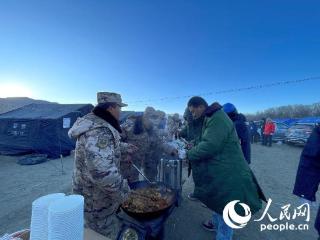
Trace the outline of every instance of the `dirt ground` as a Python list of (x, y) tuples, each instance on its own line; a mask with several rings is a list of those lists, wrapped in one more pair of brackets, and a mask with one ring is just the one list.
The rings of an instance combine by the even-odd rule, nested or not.
[[(73, 164), (73, 159), (70, 157), (63, 158), (61, 163), (60, 159), (49, 161), (38, 165), (30, 166), (21, 166), (16, 163), (17, 157), (12, 157), (0, 156), (0, 190), (1, 194), (0, 203), (0, 236), (7, 232), (12, 232), (24, 228), (28, 228), (30, 224), (31, 210), (32, 201), (39, 197), (50, 193), (59, 192), (70, 193), (71, 187), (71, 179)], [(274, 218), (279, 218), (282, 206), (291, 204), (290, 212), (293, 214), (293, 209), (302, 204), (298, 198), (291, 194), (293, 186), (300, 155), (302, 148), (283, 145), (275, 145), (271, 148), (266, 147), (256, 144), (252, 145), (252, 163), (251, 167), (257, 178), (267, 197), (272, 199), (272, 203), (268, 213)], [(193, 182), (191, 177), (187, 179), (183, 186), (183, 200), (181, 205), (177, 208), (169, 219), (166, 224), (166, 240), (210, 240), (214, 239), (214, 233), (208, 232), (201, 227), (201, 221), (211, 217), (211, 213), (209, 209), (205, 208), (198, 202), (189, 201), (186, 197), (188, 193), (193, 191)], [(303, 239), (308, 240), (317, 239), (317, 233), (314, 229), (313, 225), (318, 207), (312, 207), (311, 212), (311, 218), (310, 222), (305, 222), (303, 218), (287, 221), (291, 224), (309, 224), (309, 230), (301, 231), (260, 231), (261, 224), (269, 224), (271, 223), (267, 217), (260, 222), (251, 220), (247, 226), (240, 230), (236, 230), (233, 239), (240, 240), (297, 240)], [(264, 205), (263, 209), (258, 213), (251, 219), (259, 219), (262, 215), (266, 205)], [(284, 220), (282, 220), (274, 223), (283, 223)]]
[(16, 163), (18, 157), (12, 157), (0, 156), (0, 190), (1, 194), (0, 203), (1, 210), (0, 215), (0, 235), (6, 232), (12, 232), (24, 228), (29, 228), (31, 216), (31, 205), (33, 201), (39, 197), (50, 193), (59, 192), (70, 193), (71, 189), (71, 178), (73, 166), (73, 161), (71, 157), (63, 158), (62, 166), (60, 159), (52, 160), (41, 164), (29, 166), (21, 166)]

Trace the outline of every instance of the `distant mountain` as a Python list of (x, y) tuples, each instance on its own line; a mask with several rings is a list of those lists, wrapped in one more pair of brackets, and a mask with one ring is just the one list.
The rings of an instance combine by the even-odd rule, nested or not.
[(36, 100), (31, 98), (25, 97), (10, 97), (6, 98), (0, 98), (0, 114), (11, 111), (18, 108), (34, 103), (42, 104), (49, 103), (51, 103), (50, 102), (42, 100)]

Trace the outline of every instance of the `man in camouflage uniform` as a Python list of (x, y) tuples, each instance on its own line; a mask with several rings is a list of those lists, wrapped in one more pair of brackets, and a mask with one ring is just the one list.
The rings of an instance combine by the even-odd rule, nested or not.
[(131, 160), (140, 170), (144, 161), (145, 163), (146, 156), (148, 152), (149, 148), (149, 136), (146, 130), (144, 125), (142, 116), (131, 115), (127, 119), (121, 126), (122, 130), (122, 138), (124, 142), (130, 143), (136, 146), (140, 150), (132, 154), (123, 154), (121, 161), (121, 174), (130, 182), (139, 181), (139, 175), (138, 171), (134, 168), (130, 162)]
[(168, 125), (167, 125), (169, 137), (172, 140), (176, 135), (176, 134), (180, 128), (182, 124), (182, 122), (181, 121), (178, 113), (174, 114), (173, 116), (169, 116), (168, 119)]
[(85, 200), (84, 215), (87, 227), (114, 240), (119, 229), (119, 224), (117, 219), (115, 213), (119, 206), (124, 200), (129, 190), (127, 182), (120, 174), (120, 163), (121, 151), (135, 151), (134, 147), (120, 142), (120, 135), (121, 129), (118, 122), (120, 114), (121, 107), (127, 106), (122, 103), (121, 96), (115, 93), (102, 92), (97, 94), (98, 104), (92, 112), (83, 117), (78, 119), (68, 133), (70, 137), (77, 139), (75, 153), (75, 165), (73, 177), (73, 192), (84, 196)]
[(149, 135), (149, 143), (150, 141), (148, 152), (143, 165), (144, 167), (144, 172), (147, 177), (152, 181), (156, 180), (158, 170), (157, 168), (161, 158), (164, 154), (175, 155), (175, 157), (178, 153), (176, 149), (166, 143), (167, 139), (168, 139), (167, 134), (164, 129), (163, 130), (161, 124), (165, 116), (165, 113), (161, 111), (157, 111), (151, 107), (147, 107), (143, 114), (143, 118), (147, 131)]

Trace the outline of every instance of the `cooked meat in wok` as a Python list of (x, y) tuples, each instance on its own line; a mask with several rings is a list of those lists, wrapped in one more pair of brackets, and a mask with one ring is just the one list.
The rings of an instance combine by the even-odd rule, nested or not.
[(170, 206), (172, 198), (171, 194), (167, 194), (161, 195), (160, 190), (156, 188), (141, 188), (143, 189), (138, 189), (133, 191), (130, 193), (128, 198), (122, 205), (125, 209), (131, 212), (140, 213), (144, 213), (158, 211), (166, 208)]

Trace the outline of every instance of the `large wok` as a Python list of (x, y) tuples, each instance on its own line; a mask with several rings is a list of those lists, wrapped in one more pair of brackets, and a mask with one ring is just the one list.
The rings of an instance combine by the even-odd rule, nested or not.
[(166, 208), (160, 209), (156, 211), (144, 212), (143, 213), (139, 212), (135, 212), (129, 209), (122, 205), (120, 206), (122, 210), (130, 216), (138, 220), (147, 220), (159, 217), (166, 213), (176, 202), (176, 197), (177, 199), (176, 193), (175, 191), (168, 187), (164, 184), (159, 182), (155, 183), (150, 183), (146, 181), (138, 181), (130, 184), (130, 187), (132, 190), (146, 188), (155, 188), (160, 189), (161, 196), (166, 197), (167, 200), (168, 198), (168, 205)]

